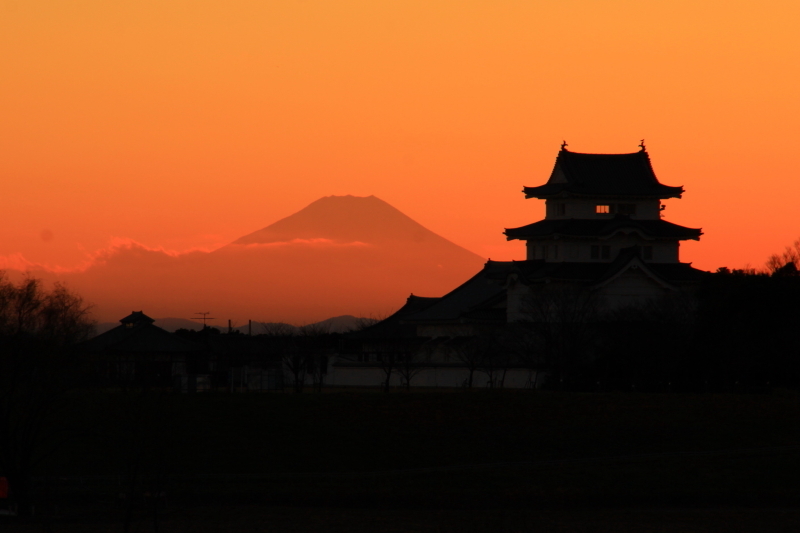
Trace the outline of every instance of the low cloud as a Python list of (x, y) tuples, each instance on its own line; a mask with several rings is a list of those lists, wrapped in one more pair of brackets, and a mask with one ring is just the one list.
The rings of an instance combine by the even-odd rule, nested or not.
[(359, 311), (384, 309), (401, 304), (410, 293), (437, 295), (447, 292), (481, 266), (481, 260), (453, 253), (451, 248), (438, 249), (412, 244), (393, 246), (324, 238), (290, 239), (263, 244), (227, 245), (217, 249), (197, 248), (178, 250), (149, 246), (131, 239), (114, 238), (104, 247), (87, 255), (82, 263), (66, 267), (40, 264), (29, 260), (19, 253), (0, 257), (0, 268), (8, 270), (9, 276), (18, 276), (25, 272), (47, 281), (60, 281), (94, 305), (95, 316), (101, 321), (114, 321), (134, 310), (142, 310), (155, 317), (187, 317), (198, 311), (210, 310), (221, 317), (242, 320), (308, 322)]
[(34, 263), (28, 260), (20, 253), (9, 254), (11, 255), (0, 256), (0, 270), (14, 270), (19, 271), (44, 270), (50, 271), (49, 268), (37, 263)]
[(207, 255), (213, 250), (200, 247), (178, 251), (159, 247), (151, 247), (130, 239), (114, 238), (108, 246), (91, 254), (86, 263), (74, 269), (73, 272), (85, 272), (91, 268), (104, 265), (109, 266), (125, 264), (134, 264), (145, 266), (157, 263), (175, 263), (188, 257), (197, 257)]
[(372, 245), (359, 241), (345, 242), (341, 242), (330, 239), (323, 238), (301, 239), (298, 238), (286, 241), (280, 241), (265, 243), (253, 243), (241, 245), (239, 244), (232, 244), (229, 246), (247, 249), (257, 249), (274, 247), (297, 246), (332, 247), (366, 247)]
[[(128, 264), (144, 267), (173, 262), (190, 257), (197, 258), (215, 251), (215, 248), (195, 247), (183, 250), (173, 250), (162, 247), (152, 247), (129, 238), (115, 237), (109, 240), (108, 245), (87, 255), (87, 259), (76, 265), (70, 266), (52, 265), (30, 261), (21, 253), (15, 253), (4, 256), (0, 255), (0, 270), (10, 270), (24, 272), (44, 272), (54, 274), (73, 274), (82, 273), (95, 267)], [(224, 248), (232, 250), (251, 250), (292, 247), (303, 248), (364, 248), (372, 245), (360, 241), (340, 242), (323, 238), (297, 239), (268, 243), (256, 243), (244, 245), (231, 244)]]
[(52, 265), (30, 261), (20, 253), (11, 254), (0, 257), (0, 270), (12, 270), (24, 272), (45, 272), (55, 274), (68, 274), (81, 273), (97, 266), (117, 263), (121, 261), (136, 260), (148, 260), (148, 262), (163, 260), (178, 259), (184, 256), (206, 254), (210, 253), (213, 249), (198, 247), (180, 251), (167, 249), (162, 247), (151, 247), (131, 239), (115, 237), (110, 240), (108, 245), (89, 254), (85, 260), (75, 265), (70, 266)]

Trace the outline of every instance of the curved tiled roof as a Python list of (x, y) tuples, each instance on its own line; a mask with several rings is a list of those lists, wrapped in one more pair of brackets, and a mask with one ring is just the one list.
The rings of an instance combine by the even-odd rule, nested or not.
[(352, 332), (347, 334), (347, 339), (361, 339), (376, 338), (399, 337), (412, 337), (416, 336), (416, 327), (407, 325), (401, 322), (404, 318), (410, 315), (424, 310), (440, 301), (442, 297), (422, 297), (411, 294), (407, 299), (407, 302), (397, 311), (388, 317), (360, 331)]
[(168, 332), (150, 323), (143, 321), (129, 328), (125, 325), (118, 326), (87, 341), (82, 345), (85, 350), (91, 352), (118, 352), (141, 353), (172, 353), (197, 352), (206, 349), (203, 345)]
[(647, 152), (643, 150), (638, 152), (625, 154), (593, 154), (577, 153), (562, 149), (558, 154), (554, 168), (547, 183), (537, 187), (524, 187), (523, 191), (527, 198), (538, 198), (542, 199), (559, 196), (583, 196), (600, 197), (605, 196), (620, 197), (679, 198), (684, 191), (682, 186), (674, 187), (661, 184), (656, 177)]
[(556, 235), (571, 237), (588, 237), (593, 238), (609, 236), (619, 232), (638, 231), (648, 237), (680, 240), (691, 239), (698, 240), (702, 233), (701, 229), (684, 227), (661, 219), (633, 219), (625, 215), (617, 215), (612, 218), (584, 219), (546, 219), (522, 227), (505, 229), (504, 233), (508, 240), (542, 237), (551, 237)]
[(144, 311), (132, 311), (132, 313), (119, 321), (120, 323), (125, 324), (152, 324), (156, 321), (142, 312)]
[(440, 298), (434, 305), (403, 318), (410, 323), (417, 323), (429, 321), (457, 321), (463, 317), (465, 313), (475, 313), (472, 319), (496, 320), (498, 312), (491, 310), (491, 305), (501, 301), (505, 296), (506, 291), (504, 282), (506, 277), (513, 267), (514, 262), (501, 262), (489, 260), (481, 271), (454, 290)]
[(517, 274), (521, 282), (528, 284), (544, 283), (550, 281), (561, 281), (573, 283), (586, 287), (594, 287), (613, 277), (634, 262), (651, 275), (667, 284), (676, 286), (697, 283), (705, 272), (694, 268), (688, 263), (655, 263), (641, 260), (641, 249), (635, 245), (621, 250), (612, 262), (547, 262), (543, 260), (533, 260), (502, 262), (488, 261), (483, 270), (461, 285), (432, 304), (419, 311), (405, 315), (400, 319), (400, 323), (411, 324), (472, 322), (491, 323), (503, 322), (505, 318), (506, 282), (510, 274)]

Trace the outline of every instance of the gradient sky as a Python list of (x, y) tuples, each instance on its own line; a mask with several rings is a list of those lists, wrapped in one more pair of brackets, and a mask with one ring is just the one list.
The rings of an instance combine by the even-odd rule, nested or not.
[(667, 220), (705, 230), (701, 242), (683, 245), (682, 258), (701, 268), (757, 266), (800, 235), (800, 33), (800, 3), (793, 1), (623, 1), (603, 0), (380, 1), (0, 0), (0, 257), (66, 267), (78, 265), (92, 253), (121, 238), (176, 251), (217, 247), (293, 213), (323, 195), (376, 195), (435, 232), (483, 256), (500, 260), (524, 257), (521, 243), (505, 243), (502, 228), (524, 225), (543, 217), (543, 202), (523, 199), (521, 187), (546, 181), (563, 138), (578, 152), (634, 152), (643, 137), (661, 182), (687, 187), (683, 200), (668, 200)]

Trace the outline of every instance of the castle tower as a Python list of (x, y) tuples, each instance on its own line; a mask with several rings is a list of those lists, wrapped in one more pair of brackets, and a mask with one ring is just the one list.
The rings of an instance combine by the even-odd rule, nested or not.
[(625, 249), (637, 245), (642, 260), (655, 263), (679, 263), (679, 241), (690, 239), (699, 240), (701, 230), (673, 224), (662, 219), (663, 199), (680, 198), (684, 187), (674, 187), (661, 184), (656, 177), (644, 146), (639, 152), (623, 154), (589, 154), (570, 152), (563, 145), (549, 179), (544, 185), (524, 188), (525, 197), (546, 200), (546, 219), (521, 227), (504, 230), (508, 240), (525, 240), (527, 247), (527, 259), (549, 262), (611, 262)]
[(524, 188), (525, 197), (541, 199), (546, 201), (546, 219), (522, 227), (505, 229), (507, 240), (524, 240), (527, 246), (527, 260), (515, 262), (515, 272), (508, 277), (508, 320), (512, 321), (523, 318), (521, 302), (530, 294), (547, 285), (586, 289), (599, 296), (607, 308), (634, 305), (696, 285), (703, 272), (679, 261), (679, 245), (682, 240), (699, 240), (702, 230), (682, 226), (663, 220), (663, 199), (682, 197), (683, 188), (661, 184), (656, 177), (644, 145), (639, 152), (623, 154), (589, 154), (569, 152), (563, 144), (549, 179), (544, 185)]

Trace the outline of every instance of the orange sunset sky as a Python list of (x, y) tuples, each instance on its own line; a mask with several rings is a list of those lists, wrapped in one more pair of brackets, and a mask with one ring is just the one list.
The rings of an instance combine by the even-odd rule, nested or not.
[(687, 188), (683, 199), (667, 201), (666, 220), (705, 231), (701, 241), (682, 245), (682, 259), (699, 268), (762, 266), (768, 256), (800, 237), (800, 2), (792, 1), (403, 0), (399, 1), (0, 0), (0, 266), (35, 264), (72, 269), (100, 250), (124, 238), (165, 250), (213, 249), (291, 214), (325, 195), (376, 195), (431, 230), (485, 257), (500, 260), (525, 258), (521, 242), (506, 243), (501, 231), (543, 218), (543, 202), (523, 199), (522, 187), (546, 181), (563, 138), (577, 152), (634, 152), (643, 137), (661, 182)]

